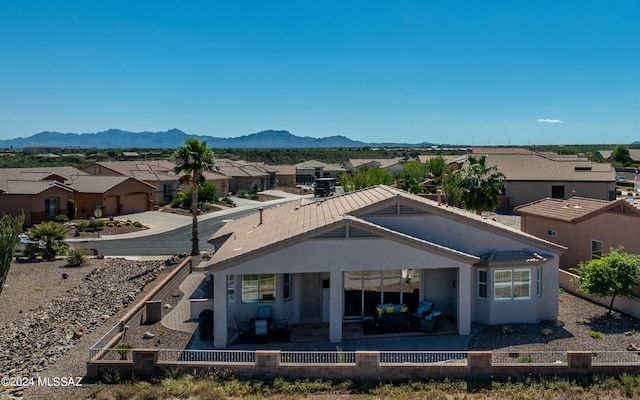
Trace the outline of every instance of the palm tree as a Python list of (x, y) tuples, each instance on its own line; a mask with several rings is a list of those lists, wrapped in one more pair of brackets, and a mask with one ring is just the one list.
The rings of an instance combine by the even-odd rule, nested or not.
[(504, 175), (494, 166), (488, 167), (486, 164), (487, 155), (484, 155), (478, 158), (469, 155), (468, 161), (468, 165), (460, 171), (461, 176), (462, 194), (462, 199), (465, 209), (470, 210), (474, 210), (479, 216), (484, 211), (491, 211), (495, 210), (499, 202), (499, 197), (504, 186)]
[(172, 154), (171, 159), (175, 166), (173, 171), (177, 174), (185, 173), (179, 179), (181, 184), (190, 184), (192, 187), (192, 247), (191, 256), (199, 255), (199, 244), (197, 220), (198, 210), (198, 185), (205, 181), (203, 172), (217, 169), (215, 162), (213, 151), (207, 148), (206, 141), (201, 142), (195, 138), (190, 138), (185, 141), (185, 145), (180, 147)]
[(31, 255), (41, 255), (43, 259), (54, 259), (57, 255), (61, 255), (65, 253), (69, 246), (64, 240), (68, 231), (63, 225), (53, 221), (43, 222), (34, 226), (28, 230), (27, 235), (32, 242), (27, 245), (26, 252)]
[(19, 240), (18, 235), (22, 232), (22, 228), (24, 221), (24, 215), (14, 217), (3, 213), (2, 217), (0, 217), (0, 293), (2, 290), (11, 265), (11, 260)]

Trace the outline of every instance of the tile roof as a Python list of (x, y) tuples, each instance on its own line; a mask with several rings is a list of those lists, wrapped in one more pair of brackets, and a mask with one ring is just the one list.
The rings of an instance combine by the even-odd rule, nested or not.
[(16, 194), (33, 195), (41, 193), (53, 187), (57, 187), (70, 192), (73, 190), (69, 187), (56, 181), (44, 180), (46, 181), (9, 181), (6, 181), (6, 185), (4, 189), (0, 189), (4, 195)]
[(219, 172), (228, 177), (260, 177), (269, 176), (274, 170), (257, 165), (254, 165), (225, 159), (215, 160), (219, 168)]
[(514, 208), (514, 210), (522, 215), (533, 215), (568, 222), (578, 222), (607, 211), (616, 211), (633, 216), (640, 216), (640, 211), (623, 199), (611, 201), (578, 197), (573, 197), (567, 200), (547, 198)]
[(0, 168), (0, 189), (7, 191), (7, 181), (13, 181), (36, 182), (45, 180), (49, 181), (54, 180), (70, 181), (72, 177), (89, 174), (73, 167), (67, 166), (65, 167), (39, 167), (17, 168)]
[(385, 159), (349, 159), (348, 162), (355, 168), (365, 165), (377, 165), (381, 168), (387, 168), (400, 163), (405, 159), (401, 157), (395, 157), (397, 158)]
[[(134, 179), (127, 176), (99, 176), (86, 175), (74, 178), (69, 185), (71, 187), (76, 191), (83, 193), (104, 193), (116, 186), (130, 179)], [(147, 186), (154, 187), (141, 181), (140, 182)]]
[(522, 149), (524, 151), (514, 151), (518, 149), (508, 149), (513, 151), (500, 152), (494, 148), (492, 152), (476, 154), (487, 154), (487, 166), (497, 166), (498, 170), (504, 174), (507, 181), (564, 181), (615, 182), (615, 171), (610, 164), (593, 163), (585, 159), (576, 157), (551, 156)]
[[(519, 236), (527, 241), (556, 248), (556, 245), (469, 212), (451, 207), (438, 206), (437, 202), (383, 185), (379, 185), (321, 201), (313, 202), (306, 200), (298, 200), (276, 207), (269, 208), (262, 211), (262, 224), (259, 212), (227, 223), (208, 240), (217, 249), (210, 262), (219, 263), (260, 251), (309, 234), (317, 235), (336, 228), (345, 221), (345, 216), (362, 224), (374, 225), (358, 218), (358, 215), (363, 214), (376, 207), (388, 207), (387, 202), (395, 198), (405, 201), (420, 203), (423, 207), (427, 207), (435, 213), (445, 214), (451, 218), (456, 218), (468, 224), (481, 224), (485, 230), (491, 230), (503, 234)], [(388, 229), (376, 225), (377, 230), (389, 233)], [(408, 236), (400, 232), (394, 232), (395, 235)], [(423, 239), (411, 238), (426, 243)]]
[(328, 164), (315, 160), (310, 160), (295, 164), (297, 169), (310, 169), (321, 168), (325, 171), (338, 172), (346, 172), (346, 169), (339, 166)]
[(536, 253), (526, 249), (521, 250), (499, 251), (495, 251), (485, 254), (480, 257), (482, 264), (495, 264), (499, 263), (510, 264), (520, 264), (543, 263), (553, 256)]

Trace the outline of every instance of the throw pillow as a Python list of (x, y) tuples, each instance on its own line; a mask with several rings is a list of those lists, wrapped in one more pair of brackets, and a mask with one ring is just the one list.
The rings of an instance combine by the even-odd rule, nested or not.
[(393, 313), (394, 311), (394, 306), (387, 306), (385, 312), (388, 313)]

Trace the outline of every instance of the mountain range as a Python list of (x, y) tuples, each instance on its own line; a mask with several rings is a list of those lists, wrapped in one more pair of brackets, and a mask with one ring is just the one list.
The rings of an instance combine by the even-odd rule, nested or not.
[(41, 132), (25, 138), (20, 138), (0, 140), (0, 148), (10, 148), (19, 149), (30, 146), (78, 147), (93, 148), (174, 148), (184, 145), (186, 138), (196, 138), (207, 143), (208, 147), (215, 148), (321, 148), (379, 146), (398, 147), (431, 145), (427, 143), (413, 144), (391, 143), (368, 143), (352, 140), (344, 136), (331, 136), (322, 138), (304, 137), (296, 136), (285, 130), (269, 130), (238, 137), (228, 138), (188, 134), (178, 129), (173, 129), (163, 132), (131, 132), (118, 129), (110, 129), (106, 131), (94, 133), (80, 133)]

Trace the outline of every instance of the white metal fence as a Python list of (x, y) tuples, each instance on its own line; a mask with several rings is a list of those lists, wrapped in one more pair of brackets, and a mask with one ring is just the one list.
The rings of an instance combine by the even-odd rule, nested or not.
[(158, 362), (172, 364), (192, 364), (201, 363), (211, 365), (255, 365), (255, 351), (229, 350), (167, 350), (163, 349), (158, 351)]
[(568, 359), (566, 351), (543, 351), (539, 352), (492, 352), (492, 366), (518, 365), (528, 364), (531, 365), (567, 365)]
[(640, 352), (634, 351), (620, 351), (598, 352), (596, 351), (592, 353), (592, 365), (603, 366), (630, 365), (636, 365), (640, 366)]
[(466, 366), (468, 363), (468, 355), (467, 351), (451, 352), (425, 351), (380, 351), (380, 366), (404, 366), (408, 365), (417, 366), (422, 366), (442, 364), (460, 366)]
[(280, 365), (297, 366), (325, 366), (332, 365), (336, 366), (343, 365), (356, 365), (355, 356), (355, 351), (280, 351)]

